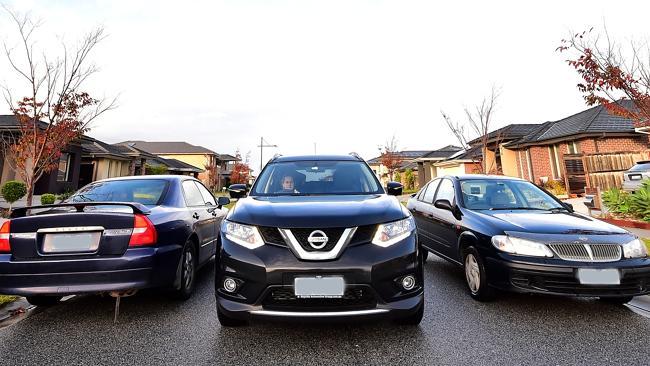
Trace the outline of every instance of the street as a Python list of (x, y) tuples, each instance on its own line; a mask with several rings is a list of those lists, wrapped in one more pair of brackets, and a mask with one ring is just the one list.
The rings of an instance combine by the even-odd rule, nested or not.
[(123, 299), (118, 324), (113, 324), (113, 299), (94, 296), (78, 297), (39, 312), (19, 323), (0, 330), (0, 352), (2, 365), (55, 364), (133, 364), (198, 364), (259, 365), (300, 364), (340, 365), (345, 364), (510, 364), (603, 364), (647, 365), (649, 357), (647, 342), (650, 337), (650, 320), (634, 313), (623, 306), (606, 305), (592, 299), (566, 299), (550, 297), (504, 294), (496, 303), (477, 303), (464, 293), (462, 271), (441, 260), (429, 258), (425, 268), (427, 285), (425, 318), (419, 328), (397, 327), (388, 322), (372, 324), (335, 324), (257, 323), (244, 328), (221, 329), (216, 319), (212, 262), (201, 272), (197, 292), (186, 304), (168, 300), (164, 293), (150, 292)]

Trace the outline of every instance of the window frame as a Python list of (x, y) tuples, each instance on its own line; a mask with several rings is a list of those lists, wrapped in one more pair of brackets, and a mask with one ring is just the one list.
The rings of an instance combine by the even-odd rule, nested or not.
[[(204, 204), (206, 206), (217, 206), (217, 202), (218, 200), (216, 198), (205, 185), (201, 182), (194, 181), (196, 184), (203, 198)], [(213, 203), (206, 201), (206, 197), (203, 193), (204, 190), (207, 194), (209, 194), (213, 201)]]
[(449, 201), (451, 205), (455, 204), (457, 195), (456, 192), (456, 188), (454, 182), (450, 179), (446, 178), (442, 178), (440, 183), (437, 188), (434, 199), (434, 203), (439, 199), (438, 196), (440, 192), (440, 187), (442, 186), (443, 182), (443, 181), (447, 181), (451, 183), (453, 196), (451, 201)]
[[(436, 178), (428, 183), (427, 186), (427, 190), (420, 201), (424, 203), (431, 204), (435, 203), (435, 199), (437, 192), (437, 191), (443, 178)], [(424, 199), (424, 198), (428, 192), (428, 191), (432, 184), (436, 184), (434, 188), (432, 199), (430, 202), (425, 200)]]
[[(188, 180), (183, 180), (181, 183), (181, 189), (183, 193), (185, 203), (186, 207), (205, 207), (206, 205), (205, 199), (203, 197), (200, 190), (196, 185), (196, 181), (195, 180), (187, 179)], [(200, 196), (203, 203), (202, 205), (191, 205), (188, 203), (187, 194), (185, 188), (185, 184), (186, 182), (193, 183), (195, 187), (199, 194), (199, 198)]]
[[(68, 152), (62, 152), (60, 157), (59, 160), (57, 168), (57, 176), (56, 181), (59, 182), (70, 182), (72, 154)], [(60, 179), (59, 174), (61, 172), (60, 168), (62, 160), (65, 156), (66, 157), (65, 162), (65, 170), (63, 175), (64, 175), (63, 179)]]

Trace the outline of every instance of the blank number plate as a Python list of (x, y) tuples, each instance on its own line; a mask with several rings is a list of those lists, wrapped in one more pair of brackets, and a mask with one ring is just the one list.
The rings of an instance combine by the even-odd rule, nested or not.
[(584, 285), (620, 285), (620, 272), (616, 269), (578, 269), (577, 276), (580, 283)]
[(45, 234), (43, 244), (43, 253), (60, 253), (83, 252), (95, 252), (98, 248), (101, 236), (101, 232), (80, 232), (78, 233), (52, 233)]
[(294, 288), (295, 296), (301, 298), (339, 298), (343, 296), (345, 288), (345, 285), (343, 277), (298, 277), (294, 279)]

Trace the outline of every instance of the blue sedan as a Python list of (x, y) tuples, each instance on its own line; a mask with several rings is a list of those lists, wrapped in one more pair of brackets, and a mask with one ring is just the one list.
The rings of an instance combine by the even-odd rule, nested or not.
[(78, 191), (66, 203), (13, 210), (11, 219), (2, 223), (0, 230), (0, 293), (26, 296), (33, 305), (55, 304), (63, 295), (108, 292), (128, 293), (145, 288), (169, 288), (177, 298), (188, 299), (194, 290), (196, 271), (214, 256), (219, 246), (219, 226), (228, 211), (222, 207), (230, 202), (226, 196), (216, 199), (200, 181), (186, 176), (139, 176), (103, 180), (91, 183)]

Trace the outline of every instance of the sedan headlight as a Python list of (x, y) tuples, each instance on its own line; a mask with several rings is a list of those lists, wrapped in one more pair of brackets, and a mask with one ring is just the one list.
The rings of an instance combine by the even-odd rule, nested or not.
[(552, 251), (543, 243), (533, 241), (504, 235), (497, 235), (492, 237), (492, 242), (493, 246), (502, 251), (509, 253), (520, 255), (540, 257), (553, 257)]
[(226, 238), (249, 249), (255, 249), (264, 245), (264, 242), (257, 228), (257, 227), (226, 221), (224, 231)]
[(379, 225), (372, 241), (373, 244), (383, 247), (388, 247), (408, 237), (415, 228), (415, 224), (411, 215), (408, 218), (393, 222), (382, 224)]
[(648, 254), (646, 246), (644, 242), (637, 238), (637, 239), (631, 241), (623, 245), (623, 254), (625, 258), (645, 258)]

